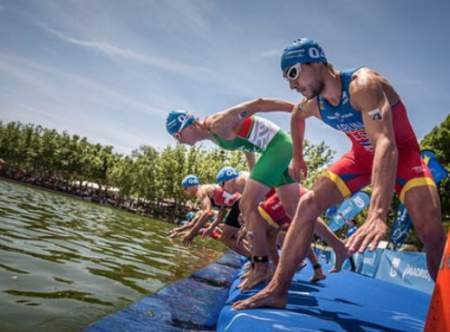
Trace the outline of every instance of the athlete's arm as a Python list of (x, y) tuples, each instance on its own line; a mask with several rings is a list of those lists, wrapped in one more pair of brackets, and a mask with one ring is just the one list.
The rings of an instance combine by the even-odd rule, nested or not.
[(211, 185), (206, 185), (204, 188), (200, 187), (200, 190), (198, 190), (197, 197), (197, 198), (200, 203), (202, 209), (207, 211), (210, 212), (211, 212), (212, 207), (212, 203), (210, 198), (208, 195), (208, 190), (211, 190)]
[(362, 253), (369, 245), (369, 249), (375, 249), (388, 230), (385, 222), (392, 198), (398, 159), (398, 154), (392, 120), (391, 108), (380, 81), (379, 78), (369, 71), (364, 71), (350, 84), (350, 92), (352, 104), (362, 112), (363, 121), (370, 140), (374, 148), (374, 156), (371, 183), (373, 191), (366, 221), (350, 239), (347, 245), (352, 253), (359, 250)]
[(249, 171), (251, 172), (255, 165), (256, 161), (255, 153), (253, 152), (246, 152), (245, 150), (244, 154), (246, 158), (247, 163)]
[(227, 210), (225, 207), (221, 207), (219, 210), (216, 220), (212, 223), (211, 224), (205, 232), (203, 233), (202, 238), (205, 238), (211, 234), (214, 230), (223, 220), (226, 214)]
[(194, 225), (186, 235), (183, 239), (183, 243), (187, 245), (190, 244), (195, 237), (198, 233), (200, 229), (204, 226), (209, 219), (212, 214), (212, 204), (210, 199), (208, 193), (209, 186), (201, 186), (197, 193), (197, 198), (200, 203), (202, 210), (200, 213), (199, 217)]
[(291, 116), (291, 133), (293, 144), (293, 158), (290, 167), (290, 171), (291, 175), (295, 180), (299, 181), (301, 176), (306, 177), (307, 175), (307, 167), (303, 157), (304, 131), (305, 133), (305, 119), (313, 115), (311, 101), (304, 99), (298, 104), (294, 106)]
[(200, 229), (204, 226), (212, 215), (211, 211), (202, 210), (204, 211), (201, 211), (198, 219), (196, 223), (192, 228), (188, 234), (185, 234), (187, 235), (183, 237), (183, 244), (188, 245), (190, 245), (195, 237), (198, 233)]
[(291, 112), (295, 104), (282, 100), (267, 98), (259, 98), (253, 100), (247, 101), (215, 114), (211, 116), (206, 120), (206, 124), (211, 131), (226, 139), (230, 139), (234, 138), (242, 122), (242, 120), (256, 113), (263, 112), (275, 112), (279, 111), (284, 112)]

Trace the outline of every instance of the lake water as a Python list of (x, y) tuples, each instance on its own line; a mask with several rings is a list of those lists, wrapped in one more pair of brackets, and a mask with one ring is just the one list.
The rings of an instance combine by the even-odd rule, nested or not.
[(214, 260), (221, 254), (222, 247), (212, 240), (198, 241), (190, 249), (170, 240), (165, 236), (173, 225), (80, 200), (76, 198), (7, 181), (0, 180), (0, 331), (79, 331), (95, 320), (127, 305), (159, 289), (168, 283), (189, 275), (194, 271)]

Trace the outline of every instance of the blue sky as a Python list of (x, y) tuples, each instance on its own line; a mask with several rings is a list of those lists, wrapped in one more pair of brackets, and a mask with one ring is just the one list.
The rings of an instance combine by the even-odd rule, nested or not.
[[(158, 147), (174, 143), (164, 129), (165, 114), (171, 109), (185, 108), (202, 117), (251, 98), (266, 96), (298, 101), (301, 96), (290, 90), (279, 69), (279, 57), (282, 49), (292, 40), (306, 36), (316, 39), (323, 47), (330, 62), (339, 69), (366, 65), (379, 71), (389, 79), (405, 101), (411, 121), (420, 139), (449, 114), (450, 99), (450, 67), (449, 63), (450, 1), (403, 0), (351, 1), (212, 1), (195, 0), (145, 1), (141, 0), (127, 1), (0, 0), (0, 120), (29, 122), (87, 136), (92, 142), (113, 145), (116, 152), (127, 153), (145, 143)], [(340, 154), (350, 147), (345, 136), (325, 126), (315, 119), (307, 123), (307, 138), (317, 143), (323, 140)], [(289, 117), (285, 112), (268, 116), (285, 129), (289, 129)]]

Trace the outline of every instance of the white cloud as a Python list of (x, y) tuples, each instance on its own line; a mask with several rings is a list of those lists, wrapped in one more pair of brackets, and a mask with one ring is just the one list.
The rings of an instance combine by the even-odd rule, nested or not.
[[(66, 107), (71, 107), (67, 102), (67, 94), (72, 92), (75, 99), (82, 97), (84, 101), (97, 99), (105, 107), (109, 106), (103, 101), (110, 101), (111, 106), (119, 101), (125, 105), (135, 110), (148, 114), (162, 116), (166, 116), (165, 105), (150, 105), (137, 99), (121, 93), (90, 79), (71, 73), (65, 72), (27, 60), (22, 58), (0, 55), (0, 71), (9, 74), (40, 93), (43, 93), (47, 99), (57, 102)], [(63, 87), (69, 84), (74, 85), (77, 89), (71, 92), (66, 91)]]
[(44, 23), (37, 23), (36, 25), (65, 42), (87, 48), (96, 50), (112, 57), (118, 57), (171, 71), (187, 75), (195, 75), (208, 73), (211, 71), (203, 67), (188, 65), (178, 61), (170, 60), (160, 57), (152, 55), (152, 56), (134, 51), (129, 48), (118, 46), (112, 43), (103, 41), (95, 41), (78, 39), (67, 35), (60, 31), (50, 27)]
[[(6, 84), (1, 85), (0, 92), (0, 119), (4, 121), (17, 121), (40, 124), (47, 127), (65, 130), (85, 136), (94, 142), (98, 142), (115, 146), (119, 152), (127, 153), (145, 143), (155, 145), (162, 146), (167, 138), (159, 133), (157, 129), (163, 127), (158, 125), (167, 114), (166, 106), (150, 105), (136, 97), (128, 95), (92, 80), (75, 74), (65, 72), (18, 57), (0, 55), (0, 67), (1, 77)], [(165, 102), (164, 98), (160, 98), (160, 102)]]

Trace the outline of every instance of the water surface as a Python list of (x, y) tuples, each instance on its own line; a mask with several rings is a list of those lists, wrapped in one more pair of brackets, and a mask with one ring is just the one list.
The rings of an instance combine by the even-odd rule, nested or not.
[(188, 249), (176, 242), (171, 242), (165, 235), (173, 225), (83, 201), (77, 198), (6, 181), (0, 179), (0, 331), (79, 331), (96, 319), (123, 307), (157, 290), (172, 281), (188, 275), (217, 258), (222, 247), (210, 241), (197, 241), (196, 245)]

